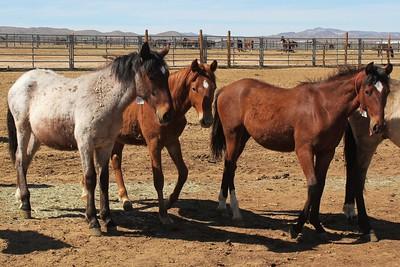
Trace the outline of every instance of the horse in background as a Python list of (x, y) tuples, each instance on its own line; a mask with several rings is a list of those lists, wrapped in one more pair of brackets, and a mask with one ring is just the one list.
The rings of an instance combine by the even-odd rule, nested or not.
[(147, 41), (141, 48), (139, 53), (133, 53), (115, 58), (110, 64), (103, 68), (76, 78), (67, 78), (48, 70), (37, 69), (26, 72), (13, 84), (8, 93), (8, 108), (7, 119), (10, 155), (17, 171), (17, 188), (16, 197), (21, 200), (20, 208), (25, 218), (31, 218), (30, 194), (27, 184), (26, 173), (35, 153), (42, 144), (58, 150), (79, 150), (87, 194), (86, 217), (91, 233), (97, 236), (101, 235), (100, 225), (96, 216), (95, 200), (96, 170), (99, 170), (100, 190), (100, 218), (105, 222), (107, 231), (115, 229), (115, 225), (112, 219), (109, 206), (108, 188), (109, 184), (109, 160), (113, 146), (122, 124), (122, 114), (125, 109), (136, 97), (140, 97), (146, 101), (156, 115), (158, 121), (163, 124), (167, 123), (171, 120), (173, 111), (170, 93), (168, 87), (168, 68), (163, 58), (168, 52), (168, 48), (158, 53), (150, 50)]
[(345, 200), (343, 210), (346, 216), (349, 220), (353, 220), (356, 216), (355, 207), (355, 202), (357, 203), (358, 219), (358, 223), (363, 234), (368, 235), (371, 241), (377, 241), (378, 239), (370, 224), (366, 210), (364, 201), (363, 194), (367, 172), (373, 156), (379, 144), (386, 138), (392, 141), (396, 146), (400, 147), (400, 81), (391, 79), (390, 82), (390, 92), (387, 99), (387, 103), (385, 109), (385, 116), (386, 126), (383, 132), (379, 134), (370, 135), (368, 128), (370, 122), (369, 118), (364, 117), (358, 113), (354, 113), (349, 119), (349, 126), (346, 130), (345, 137), (345, 142), (346, 180), (346, 189)]
[(264, 147), (275, 151), (286, 152), (295, 151), (307, 180), (308, 192), (306, 203), (298, 218), (297, 223), (291, 226), (291, 237), (296, 238), (302, 231), (305, 222), (309, 220), (321, 237), (326, 238), (325, 231), (320, 222), (319, 217), (320, 204), (328, 168), (346, 127), (348, 116), (359, 108), (366, 110), (371, 117), (370, 130), (375, 133), (379, 133), (383, 130), (384, 122), (384, 109), (389, 88), (389, 75), (392, 70), (392, 65), (387, 65), (385, 69), (371, 63), (361, 70), (348, 69), (323, 81), (302, 83), (290, 90), (281, 88), (253, 79), (244, 79), (231, 83), (217, 92), (214, 104), (214, 118), (211, 137), (211, 150), (215, 157), (219, 158), (225, 150), (224, 168), (219, 196), (218, 210), (226, 210), (226, 200), (228, 196), (228, 189), (230, 194), (230, 202), (234, 220), (242, 220), (235, 191), (234, 179), (237, 161), (250, 137)]
[[(123, 113), (123, 124), (111, 155), (111, 163), (115, 173), (115, 177), (118, 187), (118, 192), (119, 198), (123, 203), (124, 210), (132, 210), (132, 203), (128, 196), (123, 177), (122, 168), (122, 153), (125, 145), (147, 145), (149, 152), (153, 174), (154, 185), (157, 192), (159, 207), (159, 217), (162, 224), (171, 224), (172, 221), (166, 212), (178, 199), (188, 175), (188, 169), (182, 157), (181, 145), (179, 139), (187, 123), (185, 115), (192, 106), (196, 110), (201, 127), (206, 128), (210, 127), (213, 121), (212, 108), (212, 104), (216, 87), (216, 78), (214, 73), (217, 68), (217, 61), (213, 61), (210, 65), (206, 64), (199, 64), (196, 59), (187, 67), (173, 73), (169, 77), (169, 87), (175, 112), (173, 120), (167, 125), (160, 125), (157, 120), (151, 107), (147, 103), (141, 104), (135, 103), (131, 103)], [(165, 146), (178, 171), (178, 179), (175, 188), (165, 203), (163, 194), (164, 178), (161, 162), (161, 151)], [(83, 191), (83, 197), (87, 193)]]
[(281, 36), (281, 40), (280, 40), (282, 44), (283, 49), (282, 50), (286, 52), (295, 52), (294, 49), (298, 47), (298, 43), (295, 41), (283, 38), (285, 37), (283, 36)]

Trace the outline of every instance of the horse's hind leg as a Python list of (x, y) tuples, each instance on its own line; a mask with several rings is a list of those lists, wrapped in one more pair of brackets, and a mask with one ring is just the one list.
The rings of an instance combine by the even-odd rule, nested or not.
[(23, 217), (27, 218), (31, 218), (30, 193), (27, 184), (26, 176), (29, 163), (27, 155), (27, 149), (29, 141), (31, 134), (31, 130), (30, 126), (28, 122), (19, 122), (21, 123), (16, 123), (17, 139), (18, 146), (16, 152), (16, 156), (15, 165), (17, 172), (17, 183), (18, 187), (17, 189), (16, 196), (19, 196), (21, 201), (20, 209), (22, 210)]
[(335, 150), (330, 150), (332, 151), (327, 151), (323, 153), (318, 153), (316, 156), (315, 171), (317, 179), (317, 193), (310, 196), (311, 204), (310, 218), (310, 222), (314, 227), (319, 234), (324, 234), (325, 231), (320, 222), (319, 218), (320, 204), (325, 184), (326, 177), (327, 173), (330, 163), (334, 156)]
[(240, 212), (239, 205), (236, 196), (234, 181), (235, 171), (237, 166), (236, 164), (239, 157), (243, 151), (245, 145), (249, 138), (248, 132), (243, 128), (233, 133), (225, 133), (226, 143), (226, 149), (225, 156), (224, 169), (220, 192), (219, 197), (219, 201), (218, 210), (222, 210), (226, 209), (226, 201), (228, 193), (228, 188), (230, 195), (230, 204), (233, 216), (232, 219), (239, 222), (242, 220), (242, 216)]
[(84, 144), (78, 144), (82, 165), (83, 172), (85, 181), (84, 183), (86, 187), (87, 191), (86, 212), (86, 219), (89, 224), (89, 228), (91, 231), (92, 235), (99, 236), (101, 235), (100, 225), (96, 217), (95, 198), (96, 174), (93, 156), (93, 150), (90, 145), (88, 145), (86, 141)]
[(179, 196), (180, 193), (187, 179), (188, 173), (188, 169), (182, 157), (182, 155), (180, 143), (178, 139), (173, 142), (167, 145), (167, 149), (174, 163), (178, 170), (178, 180), (173, 192), (166, 203), (166, 207), (167, 209), (171, 208), (172, 204), (178, 200)]
[(114, 230), (116, 226), (111, 217), (111, 214), (109, 204), (109, 160), (111, 153), (112, 146), (109, 148), (97, 149), (95, 152), (96, 167), (97, 166), (100, 172), (100, 218), (105, 222), (107, 231)]
[(124, 144), (117, 142), (114, 145), (111, 156), (111, 164), (114, 171), (115, 176), (115, 180), (117, 184), (118, 188), (118, 194), (120, 201), (122, 201), (123, 205), (123, 209), (126, 211), (132, 210), (132, 203), (129, 198), (127, 192), (124, 182), (121, 165), (122, 165), (122, 153), (124, 146)]

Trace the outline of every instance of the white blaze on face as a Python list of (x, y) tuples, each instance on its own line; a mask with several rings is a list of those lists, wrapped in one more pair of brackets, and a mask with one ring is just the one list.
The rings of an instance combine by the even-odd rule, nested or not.
[(209, 86), (209, 85), (207, 81), (205, 80), (203, 80), (203, 86), (206, 90)]
[(136, 103), (140, 105), (143, 105), (144, 103), (144, 99), (139, 96), (137, 96), (135, 100)]
[(381, 93), (383, 89), (383, 86), (381, 82), (379, 81), (377, 82), (376, 82), (374, 86), (375, 86), (377, 90)]

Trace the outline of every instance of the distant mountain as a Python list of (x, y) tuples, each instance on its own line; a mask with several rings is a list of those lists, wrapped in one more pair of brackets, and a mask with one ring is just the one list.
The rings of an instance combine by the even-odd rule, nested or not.
[[(316, 27), (318, 28), (304, 30), (299, 32), (284, 32), (277, 34), (269, 36), (270, 37), (279, 37), (283, 36), (286, 38), (318, 38), (343, 37), (346, 31), (338, 29), (326, 28)], [(391, 35), (391, 38), (395, 39), (400, 38), (400, 32), (385, 32), (363, 31), (348, 31), (349, 35), (349, 38), (388, 38), (389, 34)]]
[[(77, 31), (65, 28), (35, 27), (28, 28), (5, 26), (0, 26), (0, 33), (17, 34), (51, 34), (58, 35), (56, 34), (64, 35), (68, 34), (83, 35), (109, 35), (114, 36), (118, 35), (133, 36), (137, 36), (137, 33), (120, 31), (102, 32), (95, 30), (77, 30)], [(346, 31), (338, 29), (317, 27), (318, 28), (304, 30), (299, 32), (284, 32), (268, 36), (266, 37), (279, 37), (283, 36), (286, 38), (320, 38), (343, 37)], [(400, 32), (391, 32), (357, 31), (349, 31), (349, 38), (382, 38), (387, 39), (390, 34), (393, 39), (400, 39)], [(182, 33), (175, 31), (168, 31), (156, 34), (150, 33), (151, 35), (161, 37), (167, 36), (169, 37), (173, 36), (177, 37), (184, 36), (198, 36), (198, 34), (192, 32)], [(204, 36), (213, 36), (208, 34), (204, 31)]]
[(28, 28), (20, 27), (0, 26), (0, 33), (13, 34), (44, 34), (65, 35), (69, 34), (82, 35), (111, 35), (113, 36), (118, 35), (133, 36), (137, 36), (138, 34), (131, 32), (114, 31), (110, 32), (102, 32), (95, 30), (73, 30), (65, 28), (61, 28), (39, 27), (34, 27)]

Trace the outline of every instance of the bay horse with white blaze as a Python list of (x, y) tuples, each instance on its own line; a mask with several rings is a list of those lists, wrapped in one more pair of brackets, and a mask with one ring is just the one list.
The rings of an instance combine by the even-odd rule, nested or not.
[(392, 64), (383, 69), (371, 63), (361, 70), (346, 70), (323, 81), (302, 83), (290, 90), (281, 88), (253, 79), (244, 79), (234, 82), (218, 91), (216, 96), (214, 122), (212, 127), (211, 142), (211, 148), (214, 156), (218, 158), (225, 149), (225, 160), (218, 209), (226, 210), (226, 201), (229, 189), (231, 206), (234, 220), (242, 220), (237, 199), (235, 193), (234, 178), (237, 160), (244, 149), (246, 143), (250, 137), (265, 148), (283, 152), (295, 151), (307, 180), (308, 190), (307, 200), (303, 209), (299, 216), (296, 224), (291, 226), (291, 237), (295, 238), (300, 234), (307, 219), (315, 227), (316, 231), (326, 238), (324, 229), (320, 223), (319, 218), (320, 201), (324, 188), (327, 170), (347, 124), (347, 117), (360, 107), (371, 115), (371, 127), (374, 134), (382, 131), (384, 123), (384, 108), (389, 90), (388, 76), (392, 70)]
[(166, 64), (163, 58), (169, 51), (164, 49), (161, 53), (150, 51), (148, 43), (144, 43), (139, 53), (133, 53), (118, 57), (110, 64), (100, 70), (74, 78), (67, 78), (57, 74), (53, 71), (36, 69), (25, 73), (18, 79), (10, 89), (8, 95), (8, 112), (7, 116), (10, 154), (17, 171), (17, 188), (16, 197), (20, 198), (23, 215), (27, 218), (31, 217), (30, 195), (27, 185), (26, 174), (33, 157), (41, 144), (60, 150), (79, 150), (87, 193), (86, 216), (92, 235), (101, 235), (100, 225), (96, 217), (95, 198), (96, 170), (100, 170), (100, 218), (105, 221), (107, 230), (113, 230), (115, 226), (110, 213), (108, 193), (109, 175), (109, 160), (113, 146), (122, 124), (122, 114), (126, 107), (139, 95), (155, 110), (160, 123), (168, 123), (173, 112), (170, 93), (168, 87), (168, 73)]
[[(216, 87), (216, 79), (214, 73), (217, 68), (217, 61), (213, 61), (210, 65), (206, 64), (198, 64), (197, 58), (188, 67), (171, 74), (168, 81), (175, 113), (174, 117), (168, 125), (160, 125), (157, 120), (151, 107), (146, 102), (142, 105), (134, 102), (127, 107), (123, 114), (123, 124), (112, 152), (111, 159), (112, 166), (115, 172), (115, 177), (118, 187), (118, 194), (125, 210), (132, 210), (132, 204), (128, 197), (126, 188), (124, 184), (123, 176), (121, 167), (122, 159), (122, 152), (125, 145), (147, 145), (149, 152), (153, 174), (154, 185), (158, 196), (160, 221), (164, 224), (169, 224), (173, 222), (168, 216), (167, 211), (178, 198), (181, 190), (188, 176), (188, 169), (183, 161), (179, 137), (182, 133), (187, 123), (185, 115), (190, 108), (194, 107), (198, 115), (200, 125), (207, 128), (211, 126), (213, 120), (212, 111), (212, 104)], [(161, 151), (165, 146), (178, 170), (178, 180), (174, 190), (165, 204), (163, 194), (164, 179), (161, 162)]]
[(379, 144), (386, 138), (392, 141), (396, 146), (400, 147), (400, 81), (391, 79), (390, 82), (390, 92), (387, 98), (387, 103), (385, 109), (385, 115), (386, 127), (382, 133), (374, 135), (370, 135), (368, 128), (370, 121), (368, 117), (364, 117), (355, 112), (349, 119), (349, 126), (346, 130), (345, 137), (345, 145), (346, 177), (346, 187), (345, 202), (343, 208), (344, 213), (349, 220), (353, 220), (356, 216), (355, 207), (355, 202), (357, 203), (358, 219), (358, 224), (361, 232), (369, 237), (372, 242), (378, 240), (374, 231), (372, 230), (366, 210), (364, 200), (363, 193), (367, 172), (373, 156)]

